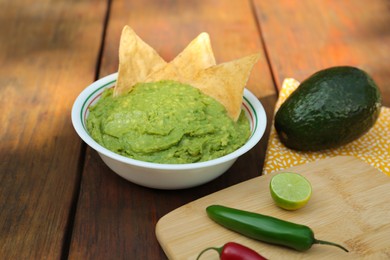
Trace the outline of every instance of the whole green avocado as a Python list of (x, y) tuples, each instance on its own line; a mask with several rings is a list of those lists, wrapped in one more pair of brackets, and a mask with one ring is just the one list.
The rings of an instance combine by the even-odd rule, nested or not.
[(315, 151), (340, 147), (358, 138), (368, 131), (375, 123), (380, 113), (381, 103), (381, 94), (376, 84), (370, 76), (364, 71), (355, 67), (345, 66), (338, 66), (325, 69), (317, 72), (302, 82), (299, 86), (286, 100), (280, 107), (275, 116), (274, 125), (278, 135), (282, 143), (289, 148), (302, 151)]

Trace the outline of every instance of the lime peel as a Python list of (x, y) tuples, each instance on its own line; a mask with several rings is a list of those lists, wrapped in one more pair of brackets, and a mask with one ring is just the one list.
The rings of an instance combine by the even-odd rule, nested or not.
[(275, 204), (281, 208), (288, 210), (295, 210), (299, 209), (303, 207), (307, 204), (310, 199), (312, 192), (312, 188), (310, 182), (303, 176), (299, 174), (290, 172), (284, 172), (274, 175), (271, 179), (270, 184), (270, 188), (271, 196), (274, 200)]

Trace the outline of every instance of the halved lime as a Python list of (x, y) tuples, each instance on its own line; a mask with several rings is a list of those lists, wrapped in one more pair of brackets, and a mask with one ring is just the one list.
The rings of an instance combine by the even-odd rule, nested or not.
[(299, 174), (295, 173), (287, 172), (282, 172), (284, 173), (279, 173), (272, 177), (270, 184), (270, 189), (271, 195), (277, 206), (287, 210), (296, 210), (305, 206), (311, 197), (312, 189), (310, 182), (303, 176)]

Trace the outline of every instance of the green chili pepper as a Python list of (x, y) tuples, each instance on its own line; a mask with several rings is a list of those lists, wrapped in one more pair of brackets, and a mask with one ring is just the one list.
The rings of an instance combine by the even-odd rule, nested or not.
[(316, 239), (312, 230), (308, 226), (297, 224), (279, 219), (273, 217), (251, 212), (236, 209), (218, 205), (212, 205), (206, 208), (206, 211), (209, 217), (217, 223), (231, 230), (251, 238), (267, 243), (285, 246), (300, 251), (305, 251), (311, 248), (313, 244), (324, 244), (338, 247), (347, 252), (349, 251), (341, 245), (331, 242)]

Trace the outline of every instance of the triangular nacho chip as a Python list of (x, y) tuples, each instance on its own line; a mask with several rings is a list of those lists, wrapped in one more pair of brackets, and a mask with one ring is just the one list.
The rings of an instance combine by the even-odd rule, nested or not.
[(166, 63), (159, 55), (156, 51), (142, 40), (129, 26), (125, 26), (122, 31), (119, 49), (119, 65), (117, 82), (114, 91), (114, 96), (129, 92), (136, 83), (145, 81), (146, 77), (153, 72), (162, 68)]
[(215, 58), (212, 49), (210, 39), (208, 33), (202, 32), (178, 55), (173, 59), (170, 63), (180, 70), (183, 75), (187, 78), (189, 78), (200, 70), (207, 68), (216, 64)]
[(150, 82), (155, 82), (163, 80), (171, 80), (187, 84), (197, 88), (205, 94), (213, 98), (222, 104), (226, 109), (229, 116), (236, 122), (241, 112), (241, 106), (244, 89), (253, 67), (260, 57), (259, 53), (247, 56), (243, 58), (216, 65), (215, 58), (212, 49), (208, 33), (201, 33), (175, 58), (171, 62), (167, 63), (162, 59), (154, 49), (141, 40), (129, 26), (125, 26), (122, 33), (119, 50), (119, 66), (117, 83), (114, 90), (114, 96), (129, 92), (137, 83)]
[(257, 53), (235, 60), (219, 64), (200, 71), (191, 81), (185, 82), (197, 88), (205, 94), (212, 97), (225, 106), (226, 109), (229, 116), (235, 121), (237, 120), (241, 112), (241, 108), (243, 92), (254, 64), (258, 61), (261, 54)]
[(198, 73), (198, 71), (205, 69), (216, 64), (215, 58), (212, 49), (209, 36), (207, 33), (203, 32), (197, 36), (194, 40), (192, 40), (186, 48), (170, 62), (165, 65), (161, 69), (150, 74), (146, 80), (146, 82), (154, 82), (162, 80), (174, 80), (179, 82), (183, 82), (193, 78), (193, 75)]

